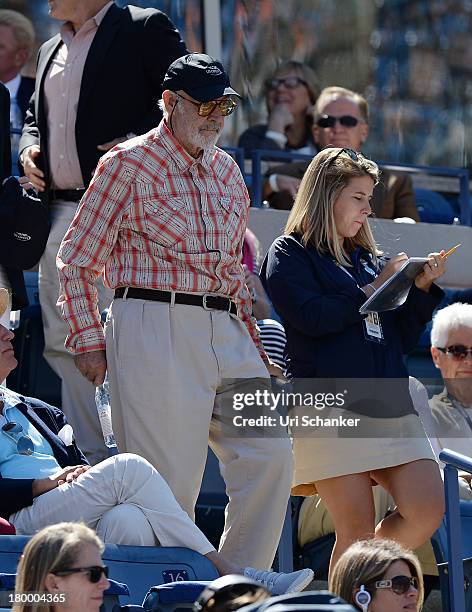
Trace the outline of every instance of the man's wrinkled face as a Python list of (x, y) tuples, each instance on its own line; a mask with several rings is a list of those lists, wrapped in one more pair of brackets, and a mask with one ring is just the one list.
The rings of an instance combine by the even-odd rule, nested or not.
[(224, 118), (218, 105), (210, 115), (203, 117), (198, 114), (198, 107), (194, 104), (196, 101), (184, 92), (180, 92), (182, 96), (175, 94), (171, 95), (175, 105), (168, 112), (172, 114), (167, 123), (172, 129), (176, 138), (188, 152), (192, 155), (198, 154), (199, 150), (204, 150), (210, 148), (215, 145), (223, 129), (224, 123)]
[[(441, 351), (436, 347), (432, 347), (431, 351), (434, 363), (439, 368), (444, 379), (453, 379), (455, 378), (468, 379), (472, 382), (472, 356), (469, 351), (467, 356), (463, 359), (457, 359), (451, 354), (445, 353)], [(444, 348), (455, 346), (464, 346), (468, 348), (472, 348), (472, 327), (461, 326), (457, 328), (450, 330), (447, 337), (447, 341)]]

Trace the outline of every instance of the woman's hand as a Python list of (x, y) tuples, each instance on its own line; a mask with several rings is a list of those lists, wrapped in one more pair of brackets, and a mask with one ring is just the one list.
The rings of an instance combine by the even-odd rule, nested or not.
[(378, 276), (371, 284), (377, 289), (392, 276), (398, 271), (408, 258), (407, 253), (402, 252), (397, 255), (391, 258), (386, 264)]
[(429, 261), (425, 265), (422, 272), (415, 278), (415, 284), (418, 289), (428, 292), (431, 286), (435, 280), (444, 274), (446, 270), (444, 257), (445, 251), (443, 250), (439, 253), (430, 253), (428, 256)]

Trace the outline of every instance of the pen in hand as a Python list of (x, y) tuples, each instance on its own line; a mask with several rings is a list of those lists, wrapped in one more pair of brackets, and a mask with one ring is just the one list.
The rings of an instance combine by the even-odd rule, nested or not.
[(461, 242), (450, 249), (443, 255), (442, 254), (442, 259), (446, 259), (458, 249), (461, 245)]

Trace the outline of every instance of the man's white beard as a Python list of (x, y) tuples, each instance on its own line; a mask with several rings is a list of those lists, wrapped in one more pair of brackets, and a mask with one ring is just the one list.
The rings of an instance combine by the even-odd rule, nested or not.
[(203, 150), (211, 148), (215, 145), (219, 138), (221, 132), (205, 131), (203, 132), (198, 132), (193, 140), (193, 144), (197, 147), (203, 149)]

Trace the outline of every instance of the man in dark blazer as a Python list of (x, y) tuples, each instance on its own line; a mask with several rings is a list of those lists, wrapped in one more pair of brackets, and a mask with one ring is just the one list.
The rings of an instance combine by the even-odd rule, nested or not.
[[(11, 174), (11, 157), (10, 144), (9, 121), (9, 113), (10, 103), (8, 90), (4, 85), (0, 83), (0, 191), (2, 182)], [(12, 292), (12, 306), (14, 310), (25, 307), (28, 303), (24, 281), (22, 272), (11, 267), (12, 262), (4, 261), (0, 261), (0, 280), (3, 275)], [(8, 308), (3, 315), (3, 322), (8, 322), (10, 308)], [(2, 240), (2, 230), (1, 215), (0, 218), (0, 240)]]
[[(162, 80), (169, 63), (188, 52), (178, 32), (165, 14), (155, 9), (142, 9), (131, 6), (121, 9), (109, 0), (56, 0), (49, 3), (50, 16), (65, 22), (58, 34), (42, 45), (38, 54), (35, 92), (30, 103), (20, 144), (20, 158), (25, 174), (49, 204), (51, 216), (51, 232), (46, 250), (40, 263), (39, 294), (45, 333), (45, 357), (62, 380), (62, 407), (77, 434), (77, 438), (88, 459), (93, 463), (105, 458), (105, 451), (94, 402), (94, 388), (74, 367), (72, 356), (65, 351), (64, 345), (67, 329), (56, 305), (59, 289), (55, 259), (61, 241), (73, 218), (79, 201), (90, 181), (100, 156), (116, 144), (134, 136), (143, 134), (159, 124), (161, 116), (157, 103), (160, 97)], [(105, 307), (111, 302), (111, 292), (101, 287), (100, 292), (100, 307)]]

